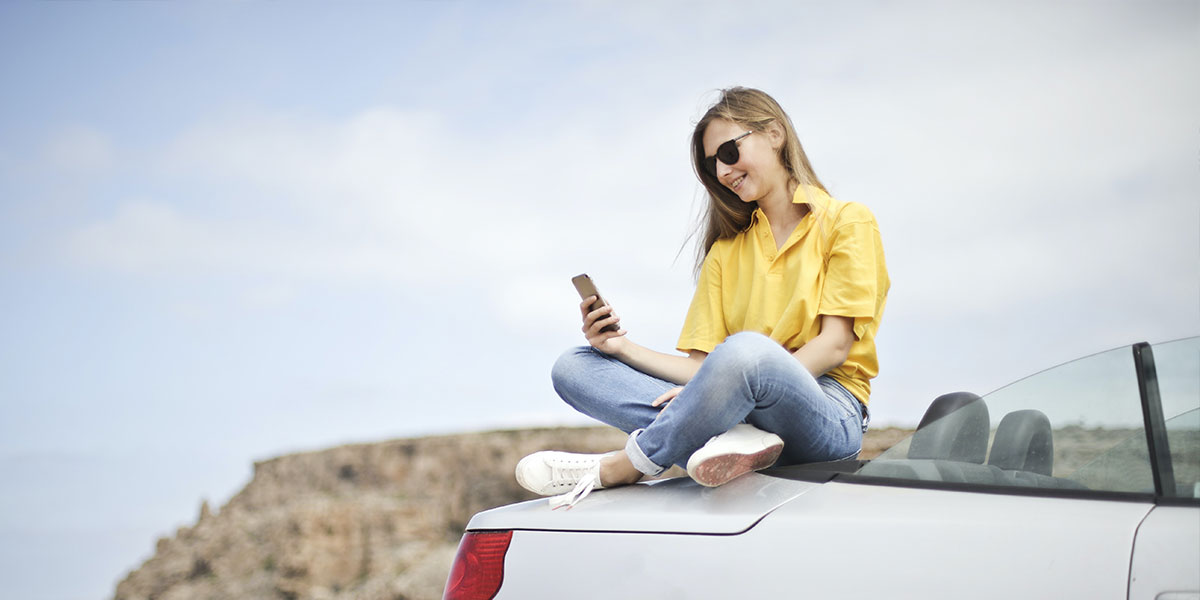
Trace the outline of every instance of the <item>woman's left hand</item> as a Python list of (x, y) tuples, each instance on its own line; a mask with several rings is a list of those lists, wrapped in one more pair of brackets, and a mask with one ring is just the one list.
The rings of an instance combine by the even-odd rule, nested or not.
[(683, 390), (683, 386), (672, 388), (655, 399), (651, 404), (652, 407), (658, 407), (662, 406), (664, 409), (667, 403), (668, 404)]

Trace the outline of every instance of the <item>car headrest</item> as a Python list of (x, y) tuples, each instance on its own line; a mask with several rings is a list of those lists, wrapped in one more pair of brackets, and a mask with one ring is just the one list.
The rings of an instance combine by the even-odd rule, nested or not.
[(986, 458), (988, 436), (990, 424), (988, 410), (984, 402), (978, 395), (967, 392), (954, 392), (937, 397), (926, 411), (912, 438), (907, 457), (913, 459), (939, 459), (982, 464)]
[(1025, 471), (1051, 476), (1054, 456), (1051, 424), (1045, 414), (1039, 410), (1017, 410), (1004, 416), (997, 428), (990, 455), (987, 464), (1003, 469)]

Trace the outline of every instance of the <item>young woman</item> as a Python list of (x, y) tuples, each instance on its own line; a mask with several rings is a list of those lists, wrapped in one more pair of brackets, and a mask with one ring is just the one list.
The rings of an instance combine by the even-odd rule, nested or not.
[(556, 393), (579, 411), (631, 434), (623, 451), (594, 455), (546, 451), (526, 456), (518, 465), (515, 476), (523, 487), (541, 495), (557, 495), (552, 506), (572, 505), (594, 489), (630, 484), (679, 463), (702, 485), (715, 486), (778, 461), (787, 464), (838, 460), (857, 456), (866, 428), (870, 381), (878, 372), (874, 341), (889, 287), (878, 225), (866, 207), (831, 199), (813, 171), (788, 116), (770, 96), (755, 89), (731, 88), (700, 118), (692, 137), (693, 167), (709, 196), (697, 287), (676, 349), (687, 356), (660, 353), (631, 342), (623, 329), (603, 331), (620, 320), (609, 305), (590, 311), (594, 297), (582, 301), (583, 330), (589, 345), (563, 353), (551, 372)]

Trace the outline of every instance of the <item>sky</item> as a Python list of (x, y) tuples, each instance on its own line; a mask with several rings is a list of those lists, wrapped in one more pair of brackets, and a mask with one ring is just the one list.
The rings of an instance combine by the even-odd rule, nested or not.
[(1160, 342), (1200, 332), (1200, 2), (481, 2), (10, 2), (0, 3), (0, 491), (0, 577), (13, 597), (32, 599), (110, 598), (116, 582), (153, 553), (155, 540), (195, 521), (202, 499), (218, 507), (250, 479), (253, 462), (287, 453), (411, 436), (527, 426), (589, 423), (555, 398), (549, 367), (567, 347), (583, 344), (571, 276), (586, 271), (618, 309), (632, 340), (671, 352), (692, 293), (693, 229), (704, 199), (687, 159), (691, 128), (722, 87), (745, 84), (771, 93), (790, 114), (817, 173), (834, 197), (867, 205), (879, 219), (892, 285), (878, 339), (880, 364), (871, 402), (875, 426), (914, 425), (933, 396), (953, 390), (985, 391), (1071, 358), (1138, 341)]

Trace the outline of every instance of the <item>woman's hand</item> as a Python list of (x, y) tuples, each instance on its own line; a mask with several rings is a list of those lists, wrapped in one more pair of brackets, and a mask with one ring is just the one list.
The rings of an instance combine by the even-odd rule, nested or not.
[(655, 399), (651, 404), (652, 407), (657, 407), (662, 406), (663, 408), (673, 400), (683, 390), (682, 386), (672, 388)]
[[(598, 298), (593, 295), (583, 300), (580, 305), (583, 321), (582, 330), (589, 344), (601, 352), (611, 355), (617, 354), (624, 348), (626, 331), (620, 327), (620, 321), (611, 304), (606, 304), (593, 311), (589, 309)], [(616, 329), (608, 331), (600, 331), (610, 325), (614, 325)]]

